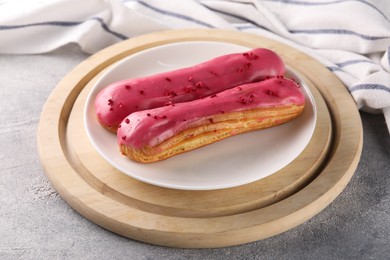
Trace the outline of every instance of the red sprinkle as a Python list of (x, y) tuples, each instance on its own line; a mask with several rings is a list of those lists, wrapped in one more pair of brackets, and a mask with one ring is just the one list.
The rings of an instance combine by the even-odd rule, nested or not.
[(212, 94), (210, 97), (210, 98), (214, 98), (218, 96), (216, 94)]
[(131, 85), (127, 85), (126, 83), (125, 88), (127, 89), (131, 89)]
[(139, 94), (142, 95), (144, 95), (145, 91), (144, 93), (144, 90), (139, 90)]
[(254, 95), (250, 95), (249, 99), (249, 103), (253, 103), (254, 99)]
[(239, 91), (243, 90), (242, 89), (242, 88), (238, 86), (238, 87), (235, 88)]
[(113, 111), (113, 107), (112, 106), (109, 110), (109, 111)]
[(267, 89), (265, 93), (272, 96), (275, 96), (275, 93), (268, 89), (268, 91)]
[(126, 136), (124, 135), (120, 138), (122, 138), (122, 140), (126, 140)]
[(198, 88), (200, 88), (204, 85), (203, 82), (200, 81), (198, 82), (194, 85)]
[(165, 92), (165, 96), (173, 97), (177, 96), (176, 92), (175, 92), (172, 90), (166, 90)]
[(109, 99), (108, 100), (108, 105), (111, 106), (112, 106), (114, 102), (113, 101), (111, 98)]
[(210, 118), (207, 120), (211, 123), (215, 123), (214, 122), (212, 118)]
[(247, 104), (247, 102), (244, 97), (240, 97), (239, 100), (240, 103), (243, 104)]
[(167, 80), (165, 81), (171, 82), (172, 80), (168, 77), (164, 78)]
[(213, 76), (217, 76), (217, 73), (213, 71), (211, 71), (211, 73)]
[(243, 56), (247, 58), (249, 60), (255, 60), (259, 58), (259, 56), (255, 54), (251, 53), (253, 52), (249, 52), (247, 53), (243, 53)]
[(188, 93), (191, 92), (192, 87), (191, 86), (187, 86), (183, 88), (184, 92)]
[(127, 117), (125, 120), (126, 125), (127, 124), (131, 123), (130, 122), (130, 121)]
[(251, 63), (249, 62), (245, 64), (245, 66), (248, 70), (251, 66)]
[(159, 119), (167, 119), (167, 116), (165, 115), (163, 116), (156, 116), (152, 117), (156, 120)]
[(150, 117), (152, 115), (149, 113), (147, 113), (147, 116)]
[(118, 128), (121, 128), (121, 124), (120, 125), (119, 123)]

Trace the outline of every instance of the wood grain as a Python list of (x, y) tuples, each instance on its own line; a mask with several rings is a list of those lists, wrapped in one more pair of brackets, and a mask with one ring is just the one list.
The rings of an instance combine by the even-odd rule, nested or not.
[[(328, 205), (344, 188), (355, 170), (361, 153), (362, 133), (360, 118), (353, 100), (338, 79), (320, 64), (308, 56), (288, 46), (259, 36), (229, 31), (213, 30), (187, 30), (183, 31), (170, 31), (146, 35), (119, 43), (92, 56), (79, 65), (62, 80), (51, 94), (42, 113), (38, 134), (38, 143), (41, 161), (47, 175), (60, 194), (68, 204), (86, 217), (97, 224), (116, 233), (138, 240), (161, 245), (179, 247), (217, 247), (241, 244), (261, 239), (281, 233), (304, 222)], [(318, 111), (318, 119), (313, 137), (309, 144), (299, 157), (282, 170), (262, 180), (238, 187), (211, 191), (185, 191), (162, 188), (140, 182), (121, 174), (101, 158), (88, 141), (83, 125), (83, 108), (86, 97), (93, 84), (109, 66), (129, 55), (148, 48), (174, 42), (200, 40), (218, 41), (233, 43), (249, 47), (262, 47), (269, 48), (277, 52), (293, 70), (299, 72), (308, 84), (315, 98)]]

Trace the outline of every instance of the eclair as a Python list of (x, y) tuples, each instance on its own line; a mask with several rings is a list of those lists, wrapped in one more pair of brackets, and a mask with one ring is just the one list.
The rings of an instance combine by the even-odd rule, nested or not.
[(134, 161), (145, 163), (150, 163), (166, 159), (175, 155), (189, 151), (241, 133), (271, 127), (285, 123), (299, 116), (305, 108), (305, 97), (298, 83), (293, 80), (279, 76), (258, 82), (241, 85), (201, 99), (135, 112), (126, 117), (120, 124), (117, 131), (117, 138), (121, 153)]
[(194, 66), (144, 77), (129, 79), (113, 83), (104, 88), (96, 97), (94, 105), (97, 117), (101, 125), (110, 130), (115, 132), (119, 124), (125, 117), (134, 112), (155, 108), (175, 103), (186, 102), (208, 96), (239, 85), (259, 81), (269, 77), (280, 76), (285, 73), (285, 66), (279, 55), (268, 49), (259, 48), (243, 53), (238, 53), (220, 56)]

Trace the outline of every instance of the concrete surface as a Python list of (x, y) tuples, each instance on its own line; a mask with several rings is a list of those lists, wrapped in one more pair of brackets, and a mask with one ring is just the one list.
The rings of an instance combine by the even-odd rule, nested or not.
[(0, 56), (0, 158), (1, 162), (0, 183), (0, 259), (389, 259), (390, 255), (390, 138), (382, 115), (362, 114), (364, 130), (364, 146), (361, 161), (353, 178), (342, 194), (328, 207), (319, 214), (302, 225), (282, 234), (265, 240), (234, 247), (218, 249), (175, 249), (146, 244), (125, 238), (105, 230), (84, 218), (67, 205), (56, 192), (46, 177), (40, 165), (36, 142), (36, 133), (42, 108), (48, 96), (56, 85), (74, 66), (87, 57), (75, 45), (70, 45), (45, 55)]

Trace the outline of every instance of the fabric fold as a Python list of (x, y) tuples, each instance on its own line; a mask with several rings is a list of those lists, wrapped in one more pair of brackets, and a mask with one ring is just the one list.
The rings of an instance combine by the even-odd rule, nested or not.
[(172, 0), (168, 1), (152, 0), (86, 0), (82, 1), (64, 0), (9, 0), (0, 2), (0, 53), (15, 54), (48, 52), (69, 43), (77, 43), (84, 52), (94, 53), (110, 45), (142, 34), (171, 29), (210, 28), (233, 30), (256, 34), (277, 40), (303, 51), (323, 64), (343, 82), (355, 100), (358, 108), (372, 113), (383, 112), (390, 130), (390, 6), (382, 1), (355, 0), (323, 0), (319, 1), (305, 0), (226, 0)]

